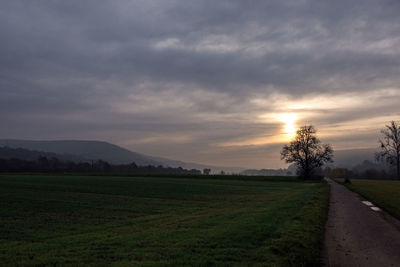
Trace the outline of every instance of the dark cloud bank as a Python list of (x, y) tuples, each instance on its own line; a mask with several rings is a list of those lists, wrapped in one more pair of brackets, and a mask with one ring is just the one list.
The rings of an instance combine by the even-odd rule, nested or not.
[[(282, 121), (259, 119), (264, 115), (274, 116), (285, 111), (301, 114), (297, 123), (314, 123), (326, 139), (339, 147), (375, 147), (375, 137), (389, 118), (398, 119), (400, 114), (398, 103), (400, 96), (400, 5), (398, 1), (168, 1), (5, 1), (0, 2), (0, 119), (3, 125), (0, 137), (34, 139), (99, 139), (113, 142), (139, 152), (176, 159), (206, 163), (255, 167), (271, 167), (282, 166), (277, 155), (280, 147), (279, 142), (267, 142), (256, 145), (246, 141), (282, 134)], [(354, 144), (347, 129), (353, 125), (362, 138)], [(343, 130), (334, 135), (327, 132), (331, 124)], [(288, 105), (298, 100), (306, 105), (296, 109)], [(335, 103), (322, 104), (320, 99), (338, 99)]]

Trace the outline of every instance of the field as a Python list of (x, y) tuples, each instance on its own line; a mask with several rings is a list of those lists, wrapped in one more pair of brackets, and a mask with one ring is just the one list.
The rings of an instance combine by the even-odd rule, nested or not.
[[(356, 179), (352, 179), (350, 184), (345, 184), (349, 189), (356, 192), (375, 203), (379, 206), (383, 208), (398, 218), (400, 218), (400, 181), (390, 180), (372, 180)], [(344, 179), (338, 179), (336, 180), (342, 183)]]
[(0, 261), (2, 266), (48, 266), (69, 265), (124, 266), (128, 265), (143, 266), (200, 266), (265, 265), (269, 266), (314, 265), (318, 257), (326, 214), (329, 187), (323, 183), (311, 183), (276, 181), (250, 181), (156, 177), (61, 176), (17, 175), (1, 175), (0, 180)]

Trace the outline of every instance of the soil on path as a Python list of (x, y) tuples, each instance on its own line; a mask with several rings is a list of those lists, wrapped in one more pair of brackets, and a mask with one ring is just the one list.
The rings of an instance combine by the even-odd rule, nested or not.
[(329, 179), (326, 179), (331, 186), (329, 214), (326, 226), (325, 239), (323, 254), (324, 266), (400, 266), (400, 231), (396, 227), (400, 222), (389, 215), (382, 211), (374, 211), (368, 206), (362, 203), (363, 199), (343, 186)]

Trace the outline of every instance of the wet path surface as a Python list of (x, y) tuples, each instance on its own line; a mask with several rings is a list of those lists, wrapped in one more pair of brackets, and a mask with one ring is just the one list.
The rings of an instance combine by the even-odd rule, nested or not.
[(326, 227), (324, 248), (323, 255), (325, 266), (400, 266), (400, 232), (397, 226), (400, 225), (400, 222), (389, 215), (378, 209), (370, 209), (376, 207), (371, 203), (367, 203), (356, 194), (352, 192), (342, 185), (336, 183), (329, 179), (327, 181), (331, 186), (329, 215)]

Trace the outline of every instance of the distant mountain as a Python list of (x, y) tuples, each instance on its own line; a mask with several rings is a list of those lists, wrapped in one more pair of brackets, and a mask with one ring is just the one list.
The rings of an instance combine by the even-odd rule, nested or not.
[(136, 153), (115, 145), (106, 142), (98, 141), (65, 140), (55, 141), (43, 141), (21, 140), (14, 140), (11, 139), (7, 140), (0, 140), (0, 146), (5, 146), (13, 148), (21, 148), (38, 151), (49, 152), (64, 155), (74, 155), (85, 160), (96, 160), (101, 159), (113, 164), (124, 164), (134, 162), (139, 165), (159, 165), (163, 163), (151, 159), (150, 157)]
[(45, 157), (50, 159), (53, 158), (57, 158), (58, 160), (67, 161), (80, 162), (84, 162), (85, 160), (77, 156), (64, 154), (62, 155), (54, 153), (48, 152), (38, 151), (21, 148), (1, 147), (0, 145), (0, 159), (17, 159), (30, 161), (34, 161), (41, 157)]
[(12, 139), (0, 139), (0, 147), (22, 148), (32, 150), (54, 153), (65, 156), (74, 156), (82, 160), (88, 161), (101, 159), (113, 164), (125, 164), (134, 162), (138, 165), (151, 165), (156, 166), (160, 165), (174, 167), (181, 167), (187, 169), (193, 169), (193, 168), (201, 170), (204, 168), (211, 168), (212, 173), (217, 173), (223, 170), (226, 172), (239, 172), (243, 170), (242, 168), (214, 166), (192, 163), (184, 162), (157, 157), (149, 156), (134, 152), (116, 145), (107, 142), (101, 141), (66, 140), (48, 141), (18, 140)]

